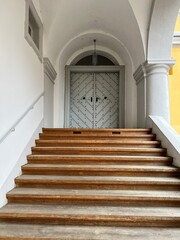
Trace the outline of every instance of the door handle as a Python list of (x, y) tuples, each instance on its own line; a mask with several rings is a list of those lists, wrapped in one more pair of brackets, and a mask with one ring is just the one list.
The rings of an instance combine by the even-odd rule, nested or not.
[(96, 102), (98, 102), (99, 98), (97, 96), (96, 98)]
[(91, 101), (92, 103), (93, 99), (91, 96)]

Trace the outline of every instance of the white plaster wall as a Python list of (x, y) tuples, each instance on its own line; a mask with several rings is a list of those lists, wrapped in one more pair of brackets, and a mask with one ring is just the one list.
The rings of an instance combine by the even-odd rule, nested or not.
[(25, 6), (25, 1), (23, 0), (14, 1), (10, 0), (6, 0), (1, 4), (0, 13), (0, 59), (0, 127), (0, 137), (12, 124), (40, 94), (43, 90), (43, 78), (42, 65), (37, 56), (24, 37)]
[(37, 139), (39, 133), (44, 125), (43, 120), (43, 99), (41, 98), (35, 106), (34, 109), (29, 112), (16, 128), (15, 132), (12, 132), (0, 145), (0, 152), (1, 156), (0, 167), (0, 207), (6, 203), (6, 193), (12, 189), (15, 185), (14, 180), (17, 176), (21, 174), (21, 166), (25, 164), (27, 161), (26, 155), (31, 154), (31, 147), (35, 145), (35, 139)]
[[(10, 0), (0, 1), (1, 5), (0, 10), (0, 127), (0, 139), (4, 134), (22, 115), (27, 109), (43, 91), (43, 72), (42, 65), (33, 49), (30, 46), (24, 37), (25, 7), (25, 1), (23, 0), (14, 1)], [(10, 185), (6, 184), (7, 178), (12, 183), (13, 179), (9, 175), (13, 176), (13, 170), (18, 162), (23, 151), (29, 153), (30, 149), (24, 149), (33, 135), (43, 118), (43, 100), (41, 99), (33, 111), (27, 115), (17, 127), (15, 132), (9, 135), (0, 145), (0, 152), (1, 156), (0, 167), (0, 191), (1, 197), (8, 190)], [(2, 184), (5, 184), (7, 190), (2, 190)], [(37, 4), (38, 0), (34, 0)]]

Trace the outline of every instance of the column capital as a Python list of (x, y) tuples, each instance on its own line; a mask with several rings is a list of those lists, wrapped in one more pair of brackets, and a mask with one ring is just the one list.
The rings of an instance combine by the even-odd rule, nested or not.
[(164, 74), (168, 75), (169, 69), (174, 65), (176, 61), (173, 59), (169, 59), (171, 60), (149, 60), (144, 63), (144, 66), (146, 70), (146, 76), (148, 76), (156, 74)]
[(167, 60), (163, 60), (151, 59), (146, 61), (139, 66), (133, 75), (135, 80), (136, 80), (136, 84), (138, 84), (148, 76), (155, 74), (166, 74), (167, 76), (170, 67), (172, 67), (175, 63), (176, 61), (173, 59)]
[(142, 64), (147, 65), (166, 65), (170, 67), (171, 67), (175, 64), (176, 60), (174, 59), (165, 59), (167, 60), (159, 59), (150, 59), (148, 60), (147, 60)]
[(44, 72), (47, 76), (53, 83), (53, 85), (56, 78), (57, 74), (54, 68), (49, 59), (50, 58), (45, 57), (44, 59), (43, 57)]

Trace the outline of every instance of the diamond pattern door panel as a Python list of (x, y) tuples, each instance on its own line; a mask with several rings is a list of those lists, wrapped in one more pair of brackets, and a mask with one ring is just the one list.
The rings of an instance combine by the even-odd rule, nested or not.
[(95, 104), (95, 120), (94, 118), (95, 123), (94, 127), (97, 128), (118, 128), (119, 126), (119, 78), (118, 73), (112, 73), (96, 73), (95, 82), (95, 97), (96, 95)]
[(70, 123), (69, 127), (74, 128), (93, 128), (93, 124), (94, 120), (93, 113), (94, 107), (93, 102), (94, 86), (94, 82), (93, 73), (71, 73), (70, 86)]

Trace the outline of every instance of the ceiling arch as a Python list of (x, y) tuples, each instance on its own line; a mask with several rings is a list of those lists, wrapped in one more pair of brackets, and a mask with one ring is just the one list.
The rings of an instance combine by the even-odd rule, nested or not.
[[(95, 32), (101, 31), (113, 36), (120, 41), (124, 48), (128, 50), (135, 67), (137, 66), (145, 60), (145, 48), (143, 44), (142, 35), (132, 7), (128, 0), (90, 0), (67, 0), (40, 0), (45, 32), (45, 41), (46, 45), (45, 50), (46, 54), (54, 64), (58, 58), (59, 53), (60, 53), (69, 40), (74, 38), (81, 33), (90, 31)], [(104, 46), (104, 42), (100, 43), (104, 39), (99, 39), (99, 44)]]
[(171, 58), (171, 54), (173, 38), (174, 29), (177, 17), (178, 12), (180, 7), (180, 1), (178, 0), (155, 0), (152, 14), (149, 33), (148, 46), (148, 54), (147, 59), (150, 60), (170, 60)]
[(91, 30), (91, 31), (84, 32), (75, 37), (67, 42), (63, 48), (60, 52), (58, 57), (58, 61), (62, 66), (71, 64), (71, 63), (74, 59), (80, 55), (87, 53), (85, 52), (90, 52), (92, 53), (94, 48), (93, 43), (93, 41), (96, 37), (97, 41), (97, 46), (96, 44), (97, 51), (100, 51), (104, 53), (104, 54), (108, 54), (115, 58), (119, 65), (127, 65), (127, 64), (131, 66), (131, 70), (133, 67), (133, 62), (130, 54), (123, 44), (116, 38), (113, 36), (107, 33), (100, 31), (95, 31)]

